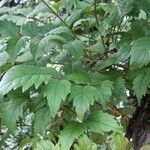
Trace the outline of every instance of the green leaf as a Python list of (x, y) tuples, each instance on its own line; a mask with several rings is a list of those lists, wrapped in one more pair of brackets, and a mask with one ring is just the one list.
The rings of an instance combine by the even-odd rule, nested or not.
[(113, 82), (108, 80), (106, 80), (102, 81), (102, 82), (98, 88), (98, 96), (102, 104), (104, 104), (108, 101), (109, 101), (111, 94), (112, 96)]
[(141, 9), (147, 12), (149, 12), (149, 7), (150, 9), (149, 5), (150, 7), (150, 1), (148, 0), (141, 0), (137, 1), (137, 4), (139, 8), (140, 11)]
[(148, 68), (144, 69), (143, 70), (143, 71), (138, 74), (135, 78), (133, 82), (133, 89), (135, 94), (137, 98), (139, 103), (140, 103), (140, 101), (143, 95), (145, 95), (148, 87), (150, 86), (150, 69)]
[(83, 124), (75, 122), (71, 123), (70, 123), (65, 127), (60, 136), (60, 140), (61, 148), (64, 150), (69, 150), (75, 139), (79, 137), (82, 133), (86, 131), (86, 126)]
[(54, 80), (50, 80), (46, 87), (44, 91), (44, 95), (47, 96), (48, 101), (48, 105), (50, 109), (50, 113), (53, 118), (56, 114), (60, 106), (62, 99), (63, 101), (65, 100), (67, 95), (70, 93), (71, 83), (69, 81), (65, 80), (61, 80), (53, 79)]
[(71, 81), (72, 81), (77, 84), (87, 84), (88, 83), (88, 79), (86, 75), (82, 73), (73, 73), (68, 75), (67, 74), (66, 78)]
[(116, 133), (110, 136), (112, 136), (111, 144), (112, 146), (112, 150), (123, 150), (127, 149), (130, 150), (134, 150), (131, 148), (131, 144), (126, 137), (123, 136), (123, 133), (121, 134)]
[(28, 62), (34, 59), (33, 58), (33, 57), (30, 51), (27, 52), (17, 57), (15, 61), (18, 62), (24, 62), (22, 63)]
[(23, 117), (23, 104), (25, 104), (21, 102), (23, 101), (11, 101), (7, 103), (5, 108), (3, 109), (5, 109), (3, 115), (2, 121), (4, 124), (5, 125), (9, 128), (10, 131), (14, 131), (16, 129), (17, 125), (16, 121), (20, 118), (18, 117)]
[(98, 67), (100, 70), (104, 69), (111, 66), (111, 65), (116, 64), (117, 58), (115, 55), (111, 55), (110, 57), (103, 61), (102, 61)]
[(18, 47), (17, 49), (16, 46), (16, 45), (18, 41), (18, 37), (14, 37), (10, 38), (7, 42), (7, 51), (12, 61), (13, 60), (14, 61), (19, 51)]
[(50, 124), (51, 116), (48, 108), (47, 107), (43, 107), (45, 108), (42, 108), (38, 111), (35, 113), (34, 128), (34, 132), (37, 133), (41, 134), (41, 136), (44, 132), (46, 128)]
[(23, 111), (24, 101), (23, 103), (22, 98), (16, 98), (18, 99), (14, 98), (16, 99), (11, 100), (8, 102), (6, 102), (4, 106), (4, 110), (2, 119), (2, 123), (8, 127), (8, 129), (12, 132), (14, 132), (17, 127), (17, 122), (19, 119), (19, 117), (23, 117)]
[(58, 27), (54, 29), (53, 29), (46, 34), (57, 34), (66, 33), (70, 33), (70, 31), (68, 27), (64, 26), (60, 26)]
[(15, 48), (17, 52), (18, 50), (18, 52), (22, 50), (23, 49), (25, 49), (27, 44), (28, 38), (29, 37), (24, 36), (20, 38), (17, 42)]
[(114, 83), (114, 90), (112, 91), (113, 95), (118, 99), (116, 100), (127, 100), (127, 96), (126, 91), (125, 82), (123, 78), (121, 77), (117, 77), (119, 78), (113, 79)]
[(122, 17), (128, 13), (133, 9), (134, 5), (134, 0), (119, 0), (117, 1), (118, 3), (118, 8), (117, 6), (119, 14), (121, 17)]
[(72, 87), (71, 92), (71, 97), (73, 100), (73, 105), (75, 108), (77, 114), (80, 119), (82, 120), (85, 112), (88, 110), (89, 110), (90, 103), (92, 105), (94, 103), (96, 96), (97, 98), (98, 93), (96, 88), (92, 86), (86, 86), (76, 85)]
[(7, 52), (5, 51), (3, 52), (1, 52), (0, 55), (0, 67), (7, 63), (7, 61), (9, 57)]
[(80, 16), (82, 11), (83, 10), (79, 9), (77, 11), (77, 9), (74, 11), (73, 12), (70, 16), (67, 17), (66, 21), (69, 26), (73, 25), (76, 20), (77, 22), (77, 18), (78, 20)]
[(78, 40), (75, 40), (71, 42), (66, 44), (63, 46), (65, 50), (66, 49), (68, 52), (69, 53), (76, 59), (79, 59), (83, 54), (85, 47), (82, 41)]
[(88, 76), (90, 84), (98, 86), (100, 85), (102, 81), (107, 80), (109, 80), (109, 76), (106, 74), (101, 73), (97, 72), (92, 72), (89, 74), (89, 78)]
[(130, 53), (131, 47), (129, 42), (127, 42), (123, 44), (118, 51), (117, 56), (118, 56), (117, 61), (118, 62), (122, 62), (128, 59), (129, 59), (130, 55)]
[(102, 43), (98, 42), (94, 45), (92, 47), (91, 45), (91, 50), (94, 52), (98, 52), (102, 53), (105, 52), (105, 48)]
[(145, 65), (147, 65), (150, 61), (150, 37), (143, 37), (141, 38), (140, 38), (132, 42), (132, 46), (130, 56), (131, 54), (131, 57), (130, 64), (136, 67), (136, 68), (140, 68)]
[[(38, 46), (41, 40), (41, 37), (35, 37), (31, 39), (30, 44), (30, 48), (31, 54), (32, 54), (34, 59), (36, 60), (41, 53), (44, 54), (42, 53), (43, 51), (42, 47), (39, 52), (38, 47)], [(48, 43), (44, 43), (45, 46), (48, 46)]]
[(61, 77), (60, 76), (58, 72), (55, 69), (47, 67), (41, 67), (26, 65), (17, 65), (19, 66), (15, 66), (8, 70), (3, 77), (0, 83), (0, 91), (2, 94), (6, 94), (7, 93), (11, 90), (13, 89), (17, 89), (17, 88), (22, 86), (22, 90), (23, 92), (29, 88), (34, 84), (36, 89), (40, 86), (43, 82), (48, 83), (48, 82), (52, 77), (57, 78)]
[(25, 24), (22, 28), (21, 34), (25, 36), (32, 37), (38, 36), (39, 34), (39, 30), (37, 25), (36, 22), (29, 22)]
[(56, 150), (54, 145), (50, 140), (46, 139), (43, 139), (39, 141), (36, 141), (35, 145), (33, 145), (33, 150)]
[(61, 45), (65, 43), (66, 41), (64, 38), (58, 35), (54, 35), (48, 34), (50, 35), (47, 35), (43, 38), (42, 39), (38, 38), (36, 38), (33, 40), (31, 45), (32, 47), (31, 51), (35, 59), (36, 58), (39, 56), (43, 56), (41, 55), (46, 54), (50, 52), (51, 52), (52, 48), (57, 45)]
[(117, 122), (114, 116), (111, 115), (107, 113), (105, 113), (101, 111), (96, 111), (98, 112), (93, 112), (91, 116), (87, 121), (87, 125), (91, 131), (103, 134), (103, 132), (115, 131), (119, 131), (119, 127)]
[(0, 34), (5, 35), (3, 36), (8, 36), (9, 37), (18, 35), (18, 30), (16, 24), (10, 21), (6, 20), (2, 21), (0, 21)]
[(97, 150), (97, 145), (89, 139), (87, 135), (83, 134), (85, 135), (81, 136), (78, 140), (78, 143), (76, 144), (74, 144), (74, 150)]
[(42, 13), (50, 11), (49, 10), (49, 8), (42, 2), (40, 2), (28, 16), (30, 17), (38, 14), (38, 13)]
[[(26, 21), (27, 23), (28, 19), (23, 16), (19, 15), (20, 14), (16, 15), (8, 15), (6, 14), (2, 16), (5, 17), (2, 19), (6, 19), (13, 22), (14, 23), (18, 26), (21, 26), (25, 24)], [(9, 12), (12, 13), (12, 11)], [(11, 7), (11, 9), (12, 9), (12, 8)], [(18, 32), (19, 32), (19, 31), (18, 30)]]
[(64, 38), (58, 35), (53, 35), (49, 34), (51, 35), (47, 35), (44, 37), (48, 39), (48, 41), (53, 42), (59, 45), (61, 45), (65, 43), (66, 41)]

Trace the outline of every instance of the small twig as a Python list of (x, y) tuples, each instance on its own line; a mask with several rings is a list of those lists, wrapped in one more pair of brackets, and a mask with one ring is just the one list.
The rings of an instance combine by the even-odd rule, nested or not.
[[(125, 114), (121, 111), (119, 110), (115, 107), (114, 108), (109, 106), (108, 105), (107, 110), (114, 114), (118, 116), (121, 116), (125, 121), (129, 122), (130, 118)], [(100, 107), (101, 105), (101, 104), (97, 102), (95, 103), (98, 104)]]
[(121, 111), (116, 108), (108, 107), (108, 110), (118, 116), (120, 116), (125, 120), (128, 122), (129, 122), (130, 118), (125, 114)]
[(44, 0), (41, 1), (50, 9), (50, 10), (55, 16), (61, 20), (61, 21), (66, 27), (70, 28), (64, 20), (54, 11), (52, 7), (47, 4)]

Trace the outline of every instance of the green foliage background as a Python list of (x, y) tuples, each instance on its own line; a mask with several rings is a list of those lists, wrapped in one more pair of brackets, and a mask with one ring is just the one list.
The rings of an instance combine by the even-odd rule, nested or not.
[[(23, 6), (19, 5), (11, 8), (4, 6), (0, 7), (0, 72), (1, 76), (0, 87), (1, 100), (0, 101), (0, 108), (1, 128), (7, 128), (7, 132), (1, 137), (0, 145), (5, 145), (5, 141), (10, 134), (15, 135), (16, 131), (24, 126), (26, 116), (32, 115), (29, 127), (30, 132), (18, 136), (17, 147), (23, 149), (26, 144), (36, 150), (67, 150), (71, 149), (78, 150), (94, 150), (98, 149), (105, 150), (126, 150), (132, 149), (132, 145), (124, 136), (128, 121), (135, 109), (131, 102), (131, 98), (135, 95), (135, 99), (139, 105), (142, 96), (149, 92), (150, 84), (150, 28), (149, 24), (150, 14), (150, 0), (115, 0), (106, 4), (98, 0), (62, 0), (55, 3), (47, 0), (42, 0), (35, 5)], [(119, 112), (119, 115), (126, 114), (126, 117), (118, 117), (118, 113), (113, 112)]]

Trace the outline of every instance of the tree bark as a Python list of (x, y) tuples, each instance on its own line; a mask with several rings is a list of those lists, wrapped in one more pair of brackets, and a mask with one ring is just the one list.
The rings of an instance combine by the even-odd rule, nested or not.
[(146, 144), (150, 144), (150, 95), (146, 94), (148, 95), (144, 96), (142, 100), (141, 101), (141, 102), (140, 106), (138, 106), (135, 112), (129, 122), (126, 133), (126, 137), (130, 140), (131, 138), (133, 143), (134, 149), (135, 150), (140, 150), (141, 147)]

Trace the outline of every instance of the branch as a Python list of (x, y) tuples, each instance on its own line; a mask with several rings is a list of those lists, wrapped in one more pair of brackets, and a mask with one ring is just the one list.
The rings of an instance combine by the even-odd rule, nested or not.
[[(109, 111), (117, 116), (121, 116), (125, 121), (129, 122), (130, 118), (125, 114), (121, 111), (116, 108), (117, 107), (112, 107), (108, 106), (107, 109)], [(101, 105), (101, 104), (97, 102), (95, 103), (98, 104), (100, 107)]]
[(108, 107), (108, 110), (112, 113), (118, 116), (120, 116), (125, 120), (128, 122), (129, 122), (130, 118), (125, 114), (121, 111), (116, 108)]

